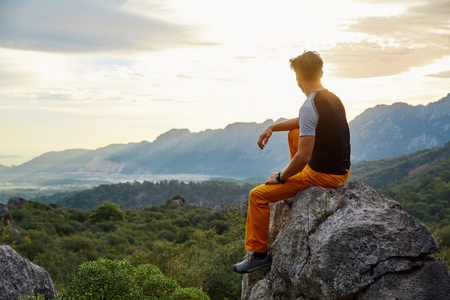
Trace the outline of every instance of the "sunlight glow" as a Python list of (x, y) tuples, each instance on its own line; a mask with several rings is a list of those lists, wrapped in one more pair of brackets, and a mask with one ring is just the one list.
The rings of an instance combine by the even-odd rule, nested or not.
[[(0, 123), (3, 129), (0, 156), (20, 155), (24, 161), (46, 151), (71, 148), (98, 148), (108, 144), (146, 140), (151, 141), (170, 128), (187, 128), (193, 131), (221, 128), (233, 122), (262, 122), (268, 119), (295, 117), (305, 97), (296, 85), (294, 72), (289, 69), (289, 59), (307, 50), (317, 50), (325, 60), (323, 84), (340, 97), (346, 107), (348, 120), (352, 120), (366, 109), (378, 104), (389, 104), (400, 101), (412, 104), (427, 104), (448, 95), (450, 59), (447, 46), (441, 42), (448, 32), (448, 17), (428, 18), (421, 9), (411, 10), (422, 5), (438, 5), (427, 1), (372, 1), (332, 0), (302, 1), (230, 0), (226, 1), (194, 0), (128, 0), (124, 2), (97, 3), (84, 18), (84, 24), (72, 28), (84, 6), (67, 7), (67, 22), (58, 27), (26, 13), (31, 21), (36, 22), (36, 34), (20, 36), (8, 44), (0, 44)], [(425, 35), (429, 44), (437, 43), (442, 47), (428, 55), (425, 41), (408, 30), (404, 23), (410, 16), (423, 19), (423, 33), (432, 32), (433, 36)], [(402, 34), (379, 32), (376, 25), (387, 21)], [(116, 28), (110, 17), (131, 23)], [(434, 22), (444, 22), (438, 31)], [(12, 126), (13, 120), (21, 120), (20, 125)], [(25, 151), (23, 144), (34, 145)], [(0, 159), (0, 164), (8, 164), (7, 160)], [(21, 30), (6, 35), (12, 37)], [(45, 29), (41, 38), (39, 28)], [(46, 42), (47, 37), (52, 37), (51, 43)]]

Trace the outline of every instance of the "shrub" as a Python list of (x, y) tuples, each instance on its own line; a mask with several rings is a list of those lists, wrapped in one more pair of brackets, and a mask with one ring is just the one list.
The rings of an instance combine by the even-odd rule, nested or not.
[(436, 229), (435, 235), (440, 241), (440, 246), (442, 247), (446, 247), (450, 248), (450, 225), (448, 225), (444, 227), (437, 230)]
[(160, 297), (167, 298), (172, 294), (173, 294), (176, 289), (179, 288), (178, 283), (174, 280), (168, 278), (161, 274), (148, 275), (144, 280), (139, 282), (139, 287), (143, 294), (144, 295), (151, 298), (162, 298)]
[(124, 219), (124, 212), (119, 208), (117, 204), (112, 203), (108, 202), (106, 202), (101, 205), (93, 209), (91, 214), (89, 215), (89, 219), (94, 222), (111, 221), (120, 221)]
[(62, 292), (60, 298), (63, 300), (76, 300), (80, 299), (99, 300), (118, 300), (133, 299), (140, 300), (154, 299), (181, 300), (208, 299), (210, 298), (199, 289), (193, 288), (186, 288), (182, 289), (175, 280), (165, 277), (163, 273), (155, 266), (149, 264), (141, 265), (135, 268), (126, 260), (120, 261), (115, 261), (101, 258), (96, 261), (83, 263), (75, 277)]
[(209, 298), (208, 296), (203, 293), (200, 289), (194, 288), (180, 288), (176, 290), (175, 291), (170, 299), (173, 300), (208, 300)]
[(127, 260), (119, 261), (115, 261), (101, 258), (93, 262), (86, 262), (81, 265), (80, 269), (68, 286), (61, 294), (61, 299), (65, 299), (69, 300), (74, 299), (110, 300), (131, 299), (138, 299), (139, 292), (133, 275), (134, 269)]

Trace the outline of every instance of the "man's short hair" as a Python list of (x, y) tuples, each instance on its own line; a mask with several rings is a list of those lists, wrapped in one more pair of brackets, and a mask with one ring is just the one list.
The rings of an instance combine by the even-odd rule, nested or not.
[(290, 66), (294, 71), (302, 76), (306, 80), (311, 81), (315, 81), (320, 79), (322, 75), (323, 62), (318, 52), (312, 51), (304, 51), (304, 53), (294, 58), (290, 59)]

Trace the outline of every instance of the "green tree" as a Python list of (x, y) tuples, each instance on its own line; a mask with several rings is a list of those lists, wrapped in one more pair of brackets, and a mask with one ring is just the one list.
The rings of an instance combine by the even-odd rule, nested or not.
[(69, 300), (74, 299), (111, 300), (130, 299), (138, 299), (139, 292), (133, 276), (134, 269), (127, 260), (115, 262), (107, 259), (101, 258), (93, 262), (86, 262), (82, 264), (79, 271), (61, 294), (61, 299), (65, 299)]
[(122, 221), (124, 218), (124, 212), (120, 209), (118, 205), (113, 203), (107, 202), (106, 202), (102, 204), (93, 209), (91, 214), (89, 215), (89, 219), (94, 222), (111, 221)]

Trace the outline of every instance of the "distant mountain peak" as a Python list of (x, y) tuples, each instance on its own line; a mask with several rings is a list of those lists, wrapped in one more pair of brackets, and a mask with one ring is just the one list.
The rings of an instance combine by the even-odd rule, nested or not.
[(188, 129), (172, 129), (158, 136), (155, 141), (159, 143), (164, 142), (175, 140), (186, 136), (191, 134), (191, 131)]
[(450, 140), (450, 94), (445, 97), (435, 102), (430, 103), (426, 106), (422, 105), (418, 105), (414, 106), (403, 102), (398, 102), (391, 105), (378, 105), (365, 111), (349, 123), (351, 133), (352, 155), (352, 161), (371, 160), (376, 160), (414, 152), (419, 150), (432, 148), (443, 145)]

